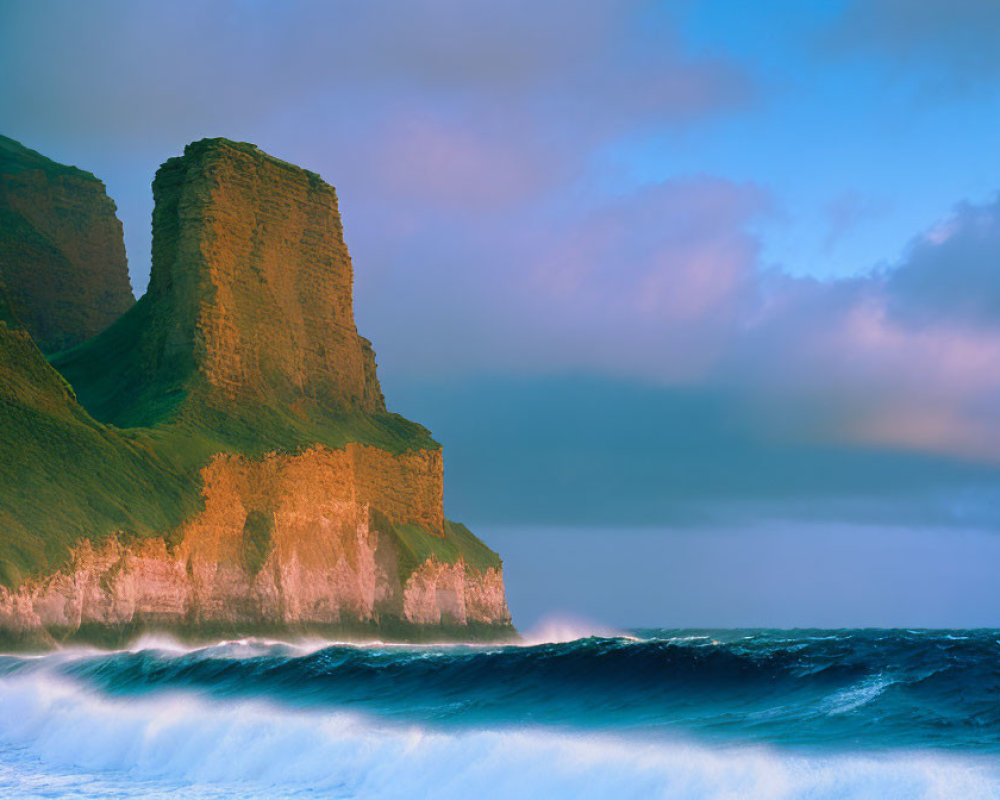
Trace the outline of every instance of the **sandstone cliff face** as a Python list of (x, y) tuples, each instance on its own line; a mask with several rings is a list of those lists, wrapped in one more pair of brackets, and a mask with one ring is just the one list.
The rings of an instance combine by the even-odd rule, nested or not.
[(116, 217), (116, 206), (106, 193), (104, 184), (88, 173), (56, 163), (0, 135), (0, 273), (4, 278), (14, 311), (44, 352), (53, 352), (78, 344), (105, 329), (133, 304), (120, 221)]
[(318, 449), (296, 456), (273, 455), (257, 463), (239, 456), (218, 456), (204, 471), (205, 510), (183, 526), (175, 545), (158, 538), (123, 543), (115, 536), (96, 547), (85, 540), (75, 549), (70, 567), (51, 576), (26, 582), (13, 591), (0, 588), (0, 629), (25, 635), (70, 634), (86, 626), (219, 627), (248, 631), (267, 626), (301, 629), (393, 624), (429, 628), (477, 625), (494, 629), (498, 636), (510, 627), (510, 618), (505, 599), (501, 568), (467, 563), (462, 557), (450, 564), (427, 557), (411, 572), (401, 568), (401, 542), (390, 523), (408, 520), (411, 510), (436, 493), (440, 478), (439, 464), (418, 457), (390, 467), (401, 479), (394, 516), (375, 513), (371, 501), (387, 499), (367, 494), (366, 481), (354, 482), (359, 466), (374, 472), (386, 466), (385, 454), (371, 448), (351, 447), (339, 452)]
[[(180, 632), (223, 627), (231, 633), (277, 628), (368, 629), (406, 637), (460, 626), (490, 637), (512, 632), (499, 557), (462, 526), (443, 518), (442, 450), (421, 427), (387, 411), (377, 378), (374, 350), (356, 331), (352, 303), (353, 268), (344, 241), (334, 190), (314, 174), (275, 159), (252, 146), (215, 139), (195, 143), (162, 166), (154, 183), (153, 266), (148, 293), (103, 333), (46, 363), (39, 352), (18, 351), (21, 364), (8, 406), (0, 405), (0, 493), (0, 565), (0, 633), (56, 638), (125, 627), (167, 627)], [(47, 387), (30, 405), (21, 398), (35, 383)], [(34, 348), (11, 331), (0, 343)]]
[(384, 411), (384, 401), (373, 369), (366, 369), (366, 360), (375, 357), (356, 332), (353, 311), (353, 270), (343, 235), (335, 190), (315, 174), (273, 158), (253, 147), (219, 140), (204, 140), (186, 147), (184, 156), (168, 160), (159, 170), (153, 187), (155, 203), (153, 257), (150, 291), (153, 295), (172, 295), (174, 304), (196, 309), (195, 325), (174, 329), (178, 337), (191, 336), (201, 374), (212, 390), (232, 400), (243, 397), (306, 396), (369, 412)]

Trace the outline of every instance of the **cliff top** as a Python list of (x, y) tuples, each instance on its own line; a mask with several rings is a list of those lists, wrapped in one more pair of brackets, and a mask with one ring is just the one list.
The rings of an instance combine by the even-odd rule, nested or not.
[(98, 178), (91, 173), (73, 166), (68, 166), (52, 160), (34, 150), (26, 147), (14, 139), (0, 135), (0, 174), (16, 174), (30, 170), (39, 170), (51, 176), (71, 175), (100, 182)]
[(170, 158), (161, 165), (161, 169), (182, 161), (197, 160), (212, 152), (234, 155), (242, 154), (259, 161), (273, 165), (305, 177), (311, 182), (333, 191), (334, 187), (324, 181), (319, 174), (267, 153), (252, 143), (236, 141), (223, 137), (208, 137), (190, 143), (185, 146), (183, 155)]

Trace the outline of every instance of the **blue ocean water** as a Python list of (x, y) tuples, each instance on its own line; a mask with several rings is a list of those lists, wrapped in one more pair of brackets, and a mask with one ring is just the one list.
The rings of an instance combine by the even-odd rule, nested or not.
[(816, 630), (644, 631), (507, 645), (404, 645), (246, 640), (190, 649), (167, 640), (147, 639), (124, 651), (64, 650), (41, 656), (0, 655), (0, 797), (149, 798), (493, 798), (1000, 798), (1000, 631)]

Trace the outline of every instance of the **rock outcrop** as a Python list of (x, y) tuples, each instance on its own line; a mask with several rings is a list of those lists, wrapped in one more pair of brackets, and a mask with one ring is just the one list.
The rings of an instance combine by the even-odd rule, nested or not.
[[(0, 412), (20, 424), (0, 429), (0, 442), (21, 454), (15, 462), (0, 451), (0, 495), (14, 511), (0, 512), (0, 634), (27, 642), (70, 638), (109, 639), (151, 627), (188, 635), (266, 631), (365, 632), (409, 638), (436, 636), (506, 636), (512, 632), (499, 557), (462, 526), (443, 518), (443, 453), (424, 428), (386, 411), (370, 344), (355, 331), (352, 295), (353, 275), (333, 188), (311, 173), (266, 155), (253, 146), (214, 138), (195, 143), (162, 166), (154, 182), (153, 263), (149, 292), (108, 330), (54, 359), (52, 369), (22, 333), (0, 324), (0, 342), (16, 343), (25, 385), (47, 381), (44, 399), (25, 405), (15, 388)], [(45, 485), (41, 502), (30, 496), (41, 477), (26, 464), (32, 458), (58, 480)], [(48, 453), (30, 430), (40, 422), (47, 442), (59, 441), (59, 455)], [(63, 408), (54, 424), (43, 408)]]
[(41, 349), (49, 353), (71, 347), (101, 332), (130, 307), (134, 301), (128, 275), (121, 227), (114, 202), (107, 196), (103, 182), (83, 170), (59, 164), (9, 138), (0, 136), (0, 273), (7, 284), (13, 309)]
[(172, 309), (195, 308), (194, 327), (176, 313), (177, 324), (155, 343), (158, 353), (177, 345), (178, 338), (196, 338), (195, 358), (206, 392), (233, 401), (311, 398), (326, 404), (373, 413), (386, 411), (369, 342), (358, 336), (353, 315), (353, 269), (343, 234), (335, 190), (317, 175), (269, 156), (254, 147), (221, 140), (203, 140), (187, 147), (184, 156), (166, 161), (154, 180), (154, 264), (150, 287), (151, 296), (172, 299)]

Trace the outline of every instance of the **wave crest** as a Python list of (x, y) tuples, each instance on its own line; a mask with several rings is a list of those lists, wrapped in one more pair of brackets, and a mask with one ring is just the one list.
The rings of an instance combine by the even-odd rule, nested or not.
[(681, 741), (641, 742), (630, 739), (533, 729), (449, 732), (431, 731), (419, 726), (387, 726), (355, 714), (302, 712), (253, 703), (223, 704), (191, 693), (124, 702), (91, 695), (71, 682), (35, 674), (4, 678), (0, 695), (0, 786), (14, 796), (26, 796), (25, 787), (43, 785), (83, 797), (170, 795), (177, 798), (233, 796), (278, 798), (323, 795), (350, 798), (482, 798), (536, 797), (701, 799), (752, 797), (761, 799), (887, 797), (942, 798), (982, 798), (995, 796), (998, 777), (995, 765), (981, 759), (953, 757), (940, 753), (888, 753), (880, 756), (846, 755), (805, 756), (761, 747), (713, 748)]

